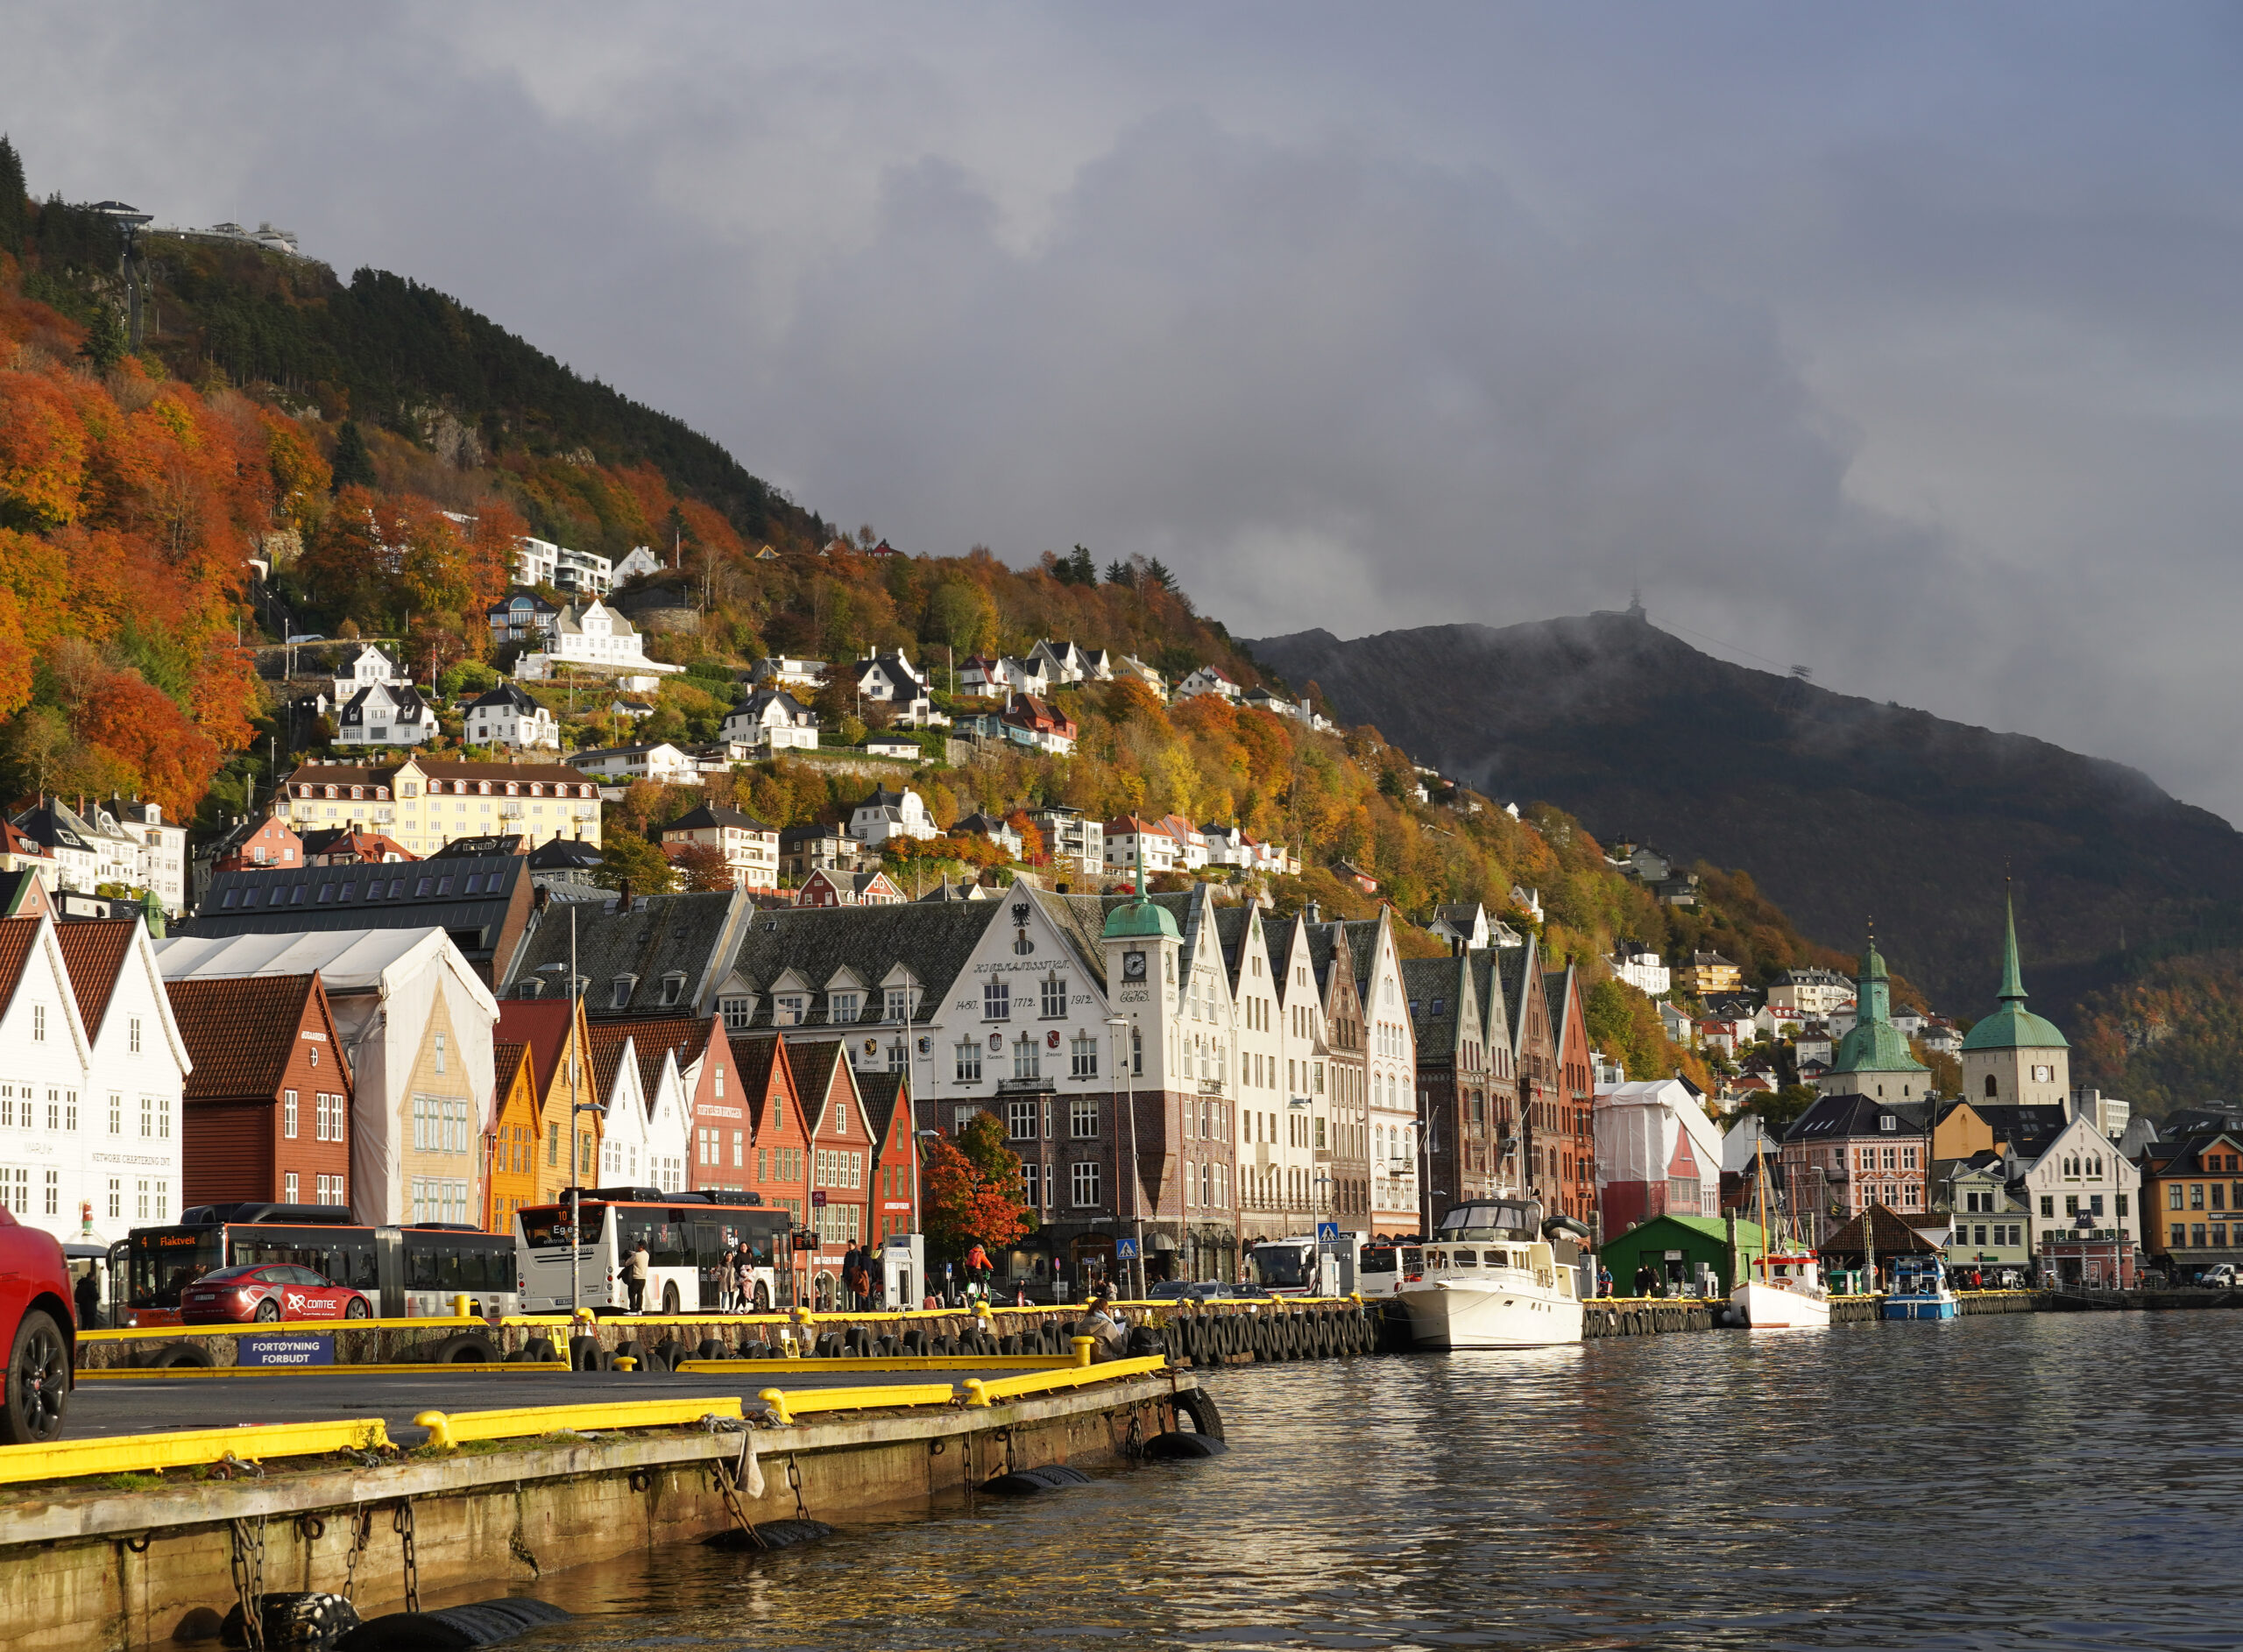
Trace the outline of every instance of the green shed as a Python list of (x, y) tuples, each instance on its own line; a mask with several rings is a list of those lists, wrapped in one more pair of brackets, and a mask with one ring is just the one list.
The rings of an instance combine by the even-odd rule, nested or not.
[[(1702, 1263), (1712, 1270), (1724, 1295), (1733, 1288), (1735, 1263), (1757, 1260), (1765, 1247), (1760, 1226), (1745, 1219), (1662, 1214), (1605, 1243), (1598, 1253), (1601, 1265), (1611, 1274), (1615, 1295), (1632, 1295), (1638, 1269), (1646, 1267), (1665, 1288), (1690, 1286), (1697, 1279)], [(1736, 1258), (1731, 1255), (1732, 1227)]]

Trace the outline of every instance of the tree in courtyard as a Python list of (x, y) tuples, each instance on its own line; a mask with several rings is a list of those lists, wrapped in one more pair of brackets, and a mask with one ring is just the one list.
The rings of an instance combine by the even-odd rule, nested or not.
[(938, 1254), (962, 1255), (976, 1242), (994, 1251), (1009, 1246), (1037, 1226), (1037, 1217), (1025, 1200), (1019, 1157), (1008, 1147), (1003, 1125), (993, 1113), (982, 1112), (965, 1126), (955, 1143), (938, 1135), (928, 1149), (923, 1168), (925, 1232)]
[(593, 873), (594, 881), (605, 888), (619, 888), (626, 879), (635, 894), (672, 893), (676, 887), (676, 876), (669, 858), (646, 837), (625, 828), (610, 830), (603, 845), (601, 862)]
[(729, 890), (737, 886), (734, 873), (719, 846), (703, 843), (689, 843), (669, 852), (669, 858), (684, 889), (690, 892), (708, 892)]

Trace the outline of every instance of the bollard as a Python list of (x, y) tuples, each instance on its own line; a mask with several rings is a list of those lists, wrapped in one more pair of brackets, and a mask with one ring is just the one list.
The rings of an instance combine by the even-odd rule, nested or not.
[(626, 1355), (615, 1358), (612, 1362), (612, 1369), (627, 1373), (635, 1371), (638, 1363), (633, 1357)]
[(1072, 1338), (1075, 1357), (1075, 1365), (1079, 1367), (1088, 1367), (1093, 1362), (1093, 1351), (1095, 1345), (1095, 1338), (1086, 1336), (1078, 1336)]
[(461, 1293), (453, 1295), (453, 1317), (462, 1319), (466, 1319), (473, 1317), (471, 1313), (471, 1298), (467, 1294)]

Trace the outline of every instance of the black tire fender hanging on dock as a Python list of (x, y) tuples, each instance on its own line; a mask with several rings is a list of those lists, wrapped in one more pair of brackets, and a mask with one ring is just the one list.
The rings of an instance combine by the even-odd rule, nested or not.
[(1224, 1423), (1214, 1401), (1203, 1388), (1179, 1388), (1174, 1395), (1174, 1408), (1180, 1416), (1190, 1421), (1193, 1431), (1218, 1440), (1226, 1438)]
[(570, 1614), (563, 1609), (527, 1597), (505, 1597), (488, 1601), (431, 1612), (392, 1613), (367, 1620), (334, 1643), (336, 1652), (459, 1652), (503, 1642), (543, 1625), (569, 1620)]
[(147, 1359), (146, 1366), (152, 1369), (192, 1368), (207, 1369), (214, 1367), (215, 1362), (209, 1352), (198, 1345), (188, 1343), (178, 1343), (162, 1349)]

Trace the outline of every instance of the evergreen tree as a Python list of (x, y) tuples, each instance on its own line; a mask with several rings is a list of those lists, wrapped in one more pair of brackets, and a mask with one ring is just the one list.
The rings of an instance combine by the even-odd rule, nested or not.
[(19, 154), (7, 136), (0, 133), (0, 248), (20, 257), (25, 250), (29, 209), (25, 173)]
[(354, 420), (346, 420), (341, 426), (333, 465), (331, 491), (338, 492), (346, 487), (354, 485), (371, 487), (377, 484), (371, 455), (359, 428)]
[(1175, 577), (1161, 561), (1155, 559), (1147, 563), (1145, 568), (1145, 579), (1164, 591), (1175, 590)]
[(1111, 586), (1133, 587), (1136, 582), (1134, 570), (1126, 563), (1117, 559), (1109, 562), (1105, 572), (1105, 581)]
[(113, 307), (101, 302), (95, 307), (86, 339), (79, 352), (97, 367), (105, 371), (115, 367), (127, 352), (126, 333)]

